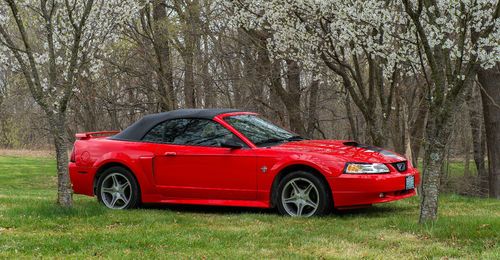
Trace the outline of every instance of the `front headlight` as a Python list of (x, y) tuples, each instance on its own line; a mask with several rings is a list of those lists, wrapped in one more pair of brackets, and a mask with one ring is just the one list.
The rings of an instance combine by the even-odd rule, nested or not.
[(345, 169), (345, 173), (352, 174), (368, 174), (387, 173), (391, 171), (389, 169), (385, 164), (381, 163), (347, 163)]

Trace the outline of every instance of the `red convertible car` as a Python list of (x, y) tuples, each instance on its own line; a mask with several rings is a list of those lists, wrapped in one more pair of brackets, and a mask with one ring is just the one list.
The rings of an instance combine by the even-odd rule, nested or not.
[(264, 120), (255, 113), (238, 111), (233, 109), (185, 109), (156, 114), (147, 115), (121, 132), (94, 132), (77, 134), (69, 166), (74, 193), (95, 196), (107, 207), (113, 209), (124, 209), (136, 207), (139, 203), (162, 203), (237, 206), (269, 208), (276, 207), (281, 214), (306, 217), (328, 213), (333, 208), (357, 207), (407, 198), (416, 195), (415, 187), (419, 182), (419, 173), (404, 157), (380, 148), (364, 145), (351, 141), (327, 140), (308, 140)]

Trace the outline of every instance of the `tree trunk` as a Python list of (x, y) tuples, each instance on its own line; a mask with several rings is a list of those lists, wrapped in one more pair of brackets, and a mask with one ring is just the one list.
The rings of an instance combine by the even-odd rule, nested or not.
[(242, 103), (243, 103), (242, 90), (242, 84), (241, 70), (240, 57), (238, 56), (235, 61), (234, 67), (231, 71), (230, 76), (232, 79), (232, 83), (234, 98), (234, 103), (233, 103), (235, 108), (240, 108), (244, 107)]
[(287, 83), (288, 93), (283, 101), (285, 104), (289, 120), (291, 130), (295, 132), (300, 135), (305, 135), (307, 134), (303, 123), (301, 109), (301, 93), (300, 86), (301, 82), (300, 75), (301, 69), (296, 61), (287, 60)]
[(58, 190), (57, 203), (64, 207), (72, 207), (73, 203), (72, 196), (72, 191), (68, 168), (67, 140), (66, 125), (66, 117), (62, 114), (54, 114), (49, 116), (49, 120), (51, 128), (51, 133), (53, 138), (56, 151), (57, 172), (58, 184)]
[(155, 0), (154, 3), (153, 17), (154, 23), (153, 42), (157, 63), (158, 89), (160, 108), (161, 111), (168, 111), (176, 108), (175, 99), (172, 65), (171, 58), (169, 40), (169, 35), (166, 12), (164, 0)]
[(270, 84), (269, 86), (270, 90), (269, 101), (271, 105), (272, 110), (272, 116), (280, 126), (286, 127), (290, 127), (289, 121), (287, 121), (286, 116), (285, 106), (280, 95), (278, 92), (278, 88), (282, 88), (281, 75), (281, 64), (278, 62), (274, 62), (271, 66), (269, 78), (270, 76)]
[(411, 146), (412, 148), (410, 134), (408, 123), (409, 119), (408, 113), (409, 114), (407, 105), (403, 100), (401, 97), (402, 104), (403, 124), (403, 141), (405, 150), (404, 151), (405, 157), (413, 164), (412, 160), (413, 158), (412, 151)]
[(377, 119), (374, 115), (372, 116), (365, 117), (366, 125), (367, 123), (368, 133), (369, 135), (372, 140), (372, 144), (379, 147), (385, 147), (387, 142), (387, 138), (385, 136), (383, 132), (381, 123)]
[(416, 167), (418, 164), (418, 158), (420, 153), (420, 149), (424, 138), (423, 136), (427, 117), (428, 111), (428, 103), (424, 96), (421, 101), (418, 107), (416, 118), (411, 127), (411, 134), (412, 154), (413, 158), (412, 162)]
[(477, 96), (472, 85), (466, 96), (466, 102), (468, 107), (469, 119), (471, 130), (472, 141), (473, 147), (473, 155), (480, 183), (480, 196), (488, 196), (488, 176), (485, 163), (485, 154), (486, 154), (483, 140), (483, 122), (481, 118), (480, 107), (480, 97)]
[[(204, 53), (202, 55), (202, 70), (201, 68), (202, 74), (203, 83), (204, 101), (204, 108), (212, 108), (216, 107), (216, 95), (211, 79), (209, 70), (210, 60), (210, 56), (208, 44), (208, 38), (206, 33), (203, 38), (203, 49)], [(240, 63), (237, 60), (236, 63)]]
[(309, 102), (308, 110), (307, 127), (307, 137), (312, 138), (314, 137), (314, 132), (316, 125), (318, 122), (318, 115), (317, 111), (318, 109), (317, 107), (319, 91), (319, 81), (317, 80), (313, 80), (310, 87)]
[(198, 50), (199, 44), (199, 37), (200, 9), (199, 0), (191, 1), (186, 7), (187, 18), (184, 22), (186, 23), (186, 29), (184, 33), (184, 37), (185, 45), (183, 50), (184, 68), (184, 86), (185, 102), (185, 106), (189, 108), (195, 108), (197, 105), (195, 86), (194, 73), (194, 64), (195, 54)]
[(265, 84), (262, 83), (269, 79), (272, 87), (277, 75), (272, 73), (271, 71), (273, 68), (266, 48), (259, 48), (257, 54), (257, 60), (252, 57), (253, 54), (250, 50), (245, 57), (245, 77), (249, 79), (250, 83), (250, 94), (252, 98), (252, 102), (251, 105), (255, 112), (261, 113), (265, 113), (265, 108), (263, 104), (265, 99), (264, 92)]
[(478, 79), (482, 86), (481, 96), (482, 98), (484, 119), (486, 131), (489, 171), (489, 197), (500, 199), (500, 64), (498, 64), (493, 68), (486, 70), (481, 69), (478, 73)]
[(471, 179), (470, 168), (470, 143), (468, 139), (467, 141), (467, 137), (464, 136), (463, 138), (465, 139), (463, 143), (464, 147), (464, 173), (465, 181), (467, 181), (467, 182)]
[(348, 117), (351, 135), (350, 139), (354, 140), (359, 142), (359, 136), (355, 117), (352, 110), (350, 98), (350, 94), (346, 92), (346, 96), (344, 100), (344, 104), (346, 109), (347, 117)]
[(402, 110), (404, 106), (402, 103), (402, 99), (399, 95), (394, 104), (396, 108), (390, 121), (392, 125), (392, 129), (390, 131), (392, 138), (392, 142), (394, 147), (394, 151), (399, 154), (405, 154), (405, 148), (406, 150), (405, 141), (405, 132), (404, 134), (405, 129), (406, 119), (403, 114)]
[(118, 130), (122, 130), (122, 128), (119, 120), (117, 111), (118, 109), (115, 104), (111, 104), (111, 107), (106, 107), (106, 110), (108, 115), (110, 119), (111, 125), (111, 129)]
[(184, 84), (185, 102), (185, 106), (188, 108), (195, 108), (196, 106), (195, 88), (194, 77), (194, 56), (191, 49), (191, 51), (187, 51), (187, 52), (184, 58)]
[(430, 109), (429, 114), (430, 115), (426, 126), (426, 132), (427, 140), (425, 144), (424, 162), (422, 178), (421, 194), (420, 223), (424, 223), (430, 221), (434, 221), (437, 219), (438, 199), (440, 184), (440, 179), (443, 168), (443, 164), (446, 154), (446, 146), (451, 130), (449, 116), (450, 118), (450, 108), (441, 107), (443, 104), (433, 104)]

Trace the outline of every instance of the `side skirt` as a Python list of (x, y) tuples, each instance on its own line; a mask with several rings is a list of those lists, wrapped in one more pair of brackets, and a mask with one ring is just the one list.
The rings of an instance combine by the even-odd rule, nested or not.
[(169, 199), (149, 200), (143, 199), (143, 203), (155, 203), (174, 204), (197, 205), (221, 206), (249, 207), (260, 208), (270, 208), (269, 201), (258, 201), (236, 200), (214, 200), (192, 199)]

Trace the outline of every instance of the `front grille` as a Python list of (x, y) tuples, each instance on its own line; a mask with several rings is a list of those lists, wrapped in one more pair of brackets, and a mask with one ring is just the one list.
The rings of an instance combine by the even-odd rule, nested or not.
[(399, 162), (391, 164), (396, 168), (396, 170), (399, 172), (403, 172), (407, 170), (407, 162), (405, 161), (401, 162)]

